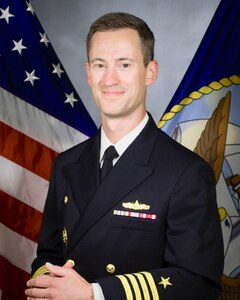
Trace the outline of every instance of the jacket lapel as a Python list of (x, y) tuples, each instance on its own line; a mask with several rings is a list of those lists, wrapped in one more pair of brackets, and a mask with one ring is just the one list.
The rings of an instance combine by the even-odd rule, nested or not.
[(85, 209), (88, 204), (88, 202), (94, 192), (97, 188), (99, 184), (99, 162), (100, 134), (98, 133), (96, 137), (88, 141), (88, 143), (86, 147), (76, 163), (69, 164), (64, 168), (64, 172), (65, 178), (70, 188), (72, 195), (81, 214)]
[(157, 127), (151, 117), (144, 129), (136, 139), (127, 149), (110, 172), (96, 190), (88, 204), (84, 213), (81, 217), (79, 222), (75, 228), (73, 235), (78, 237), (70, 246), (70, 248), (74, 248), (77, 243), (92, 226), (97, 222), (119, 202), (128, 193), (152, 174), (153, 170), (148, 164), (154, 145), (158, 131)]

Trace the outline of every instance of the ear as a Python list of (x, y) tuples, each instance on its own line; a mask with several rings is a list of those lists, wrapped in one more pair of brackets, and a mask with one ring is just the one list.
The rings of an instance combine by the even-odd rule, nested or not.
[(146, 85), (152, 85), (155, 81), (157, 77), (158, 73), (158, 62), (155, 60), (154, 60), (150, 62), (147, 67), (147, 74), (146, 81)]
[(86, 62), (85, 64), (86, 78), (89, 85), (90, 87), (91, 85), (91, 80), (90, 71), (90, 67), (89, 62)]

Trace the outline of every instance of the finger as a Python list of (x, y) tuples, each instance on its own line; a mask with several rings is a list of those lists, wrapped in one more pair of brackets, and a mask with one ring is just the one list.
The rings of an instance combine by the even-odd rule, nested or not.
[(45, 265), (48, 270), (51, 274), (54, 274), (54, 276), (59, 277), (65, 277), (69, 276), (74, 277), (78, 277), (83, 283), (88, 284), (88, 282), (79, 274), (74, 270), (72, 268), (64, 267), (57, 266), (47, 262)]
[(67, 275), (68, 273), (68, 269), (70, 268), (66, 268), (51, 264), (52, 263), (47, 262), (45, 265), (49, 272), (53, 274), (54, 276), (63, 277)]
[(31, 279), (27, 282), (27, 286), (30, 288), (45, 288), (49, 286), (50, 282), (50, 276), (46, 275), (43, 275), (39, 276), (33, 279)]
[(33, 279), (29, 279), (31, 280), (27, 281), (26, 285), (29, 287), (34, 287), (35, 280)]
[(74, 267), (75, 263), (73, 260), (70, 259), (68, 260), (67, 261), (63, 266), (63, 267), (71, 269)]
[(26, 299), (35, 299), (39, 298), (40, 299), (46, 297), (46, 289), (32, 288), (25, 290), (25, 294), (28, 298)]

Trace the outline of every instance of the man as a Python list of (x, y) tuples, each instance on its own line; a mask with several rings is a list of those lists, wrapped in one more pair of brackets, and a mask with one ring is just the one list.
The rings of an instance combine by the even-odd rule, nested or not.
[[(147, 86), (153, 84), (157, 76), (158, 66), (153, 54), (154, 40), (152, 32), (142, 20), (132, 15), (123, 13), (112, 13), (99, 18), (91, 27), (87, 39), (87, 48), (88, 60), (86, 64), (87, 79), (92, 91), (94, 99), (101, 113), (102, 126), (96, 136), (59, 155), (53, 166), (49, 190), (45, 206), (37, 256), (32, 265), (33, 278), (27, 283), (28, 287), (26, 294), (29, 299), (97, 299), (116, 300), (121, 299), (202, 300), (215, 299), (219, 292), (223, 261), (222, 241), (220, 225), (215, 196), (215, 181), (211, 167), (195, 154), (183, 147), (157, 128), (150, 114), (146, 113), (146, 94)], [(105, 150), (112, 145), (112, 160), (108, 160)], [(105, 171), (106, 163), (114, 165), (110, 171)]]

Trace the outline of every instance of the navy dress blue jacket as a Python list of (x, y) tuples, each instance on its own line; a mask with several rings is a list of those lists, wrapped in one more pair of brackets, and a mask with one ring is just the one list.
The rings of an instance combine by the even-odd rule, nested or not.
[(32, 265), (32, 273), (40, 274), (46, 261), (62, 266), (69, 258), (75, 261), (75, 270), (90, 282), (98, 282), (102, 288), (106, 300), (134, 299), (189, 300), (202, 300), (215, 299), (220, 289), (220, 282), (223, 266), (223, 247), (219, 216), (216, 201), (215, 180), (211, 167), (197, 155), (176, 142), (157, 128), (150, 115), (148, 123), (139, 135), (126, 150), (103, 181), (99, 184), (99, 166), (100, 132), (94, 137), (60, 154), (55, 161), (52, 171), (48, 195), (46, 201), (36, 259)]

